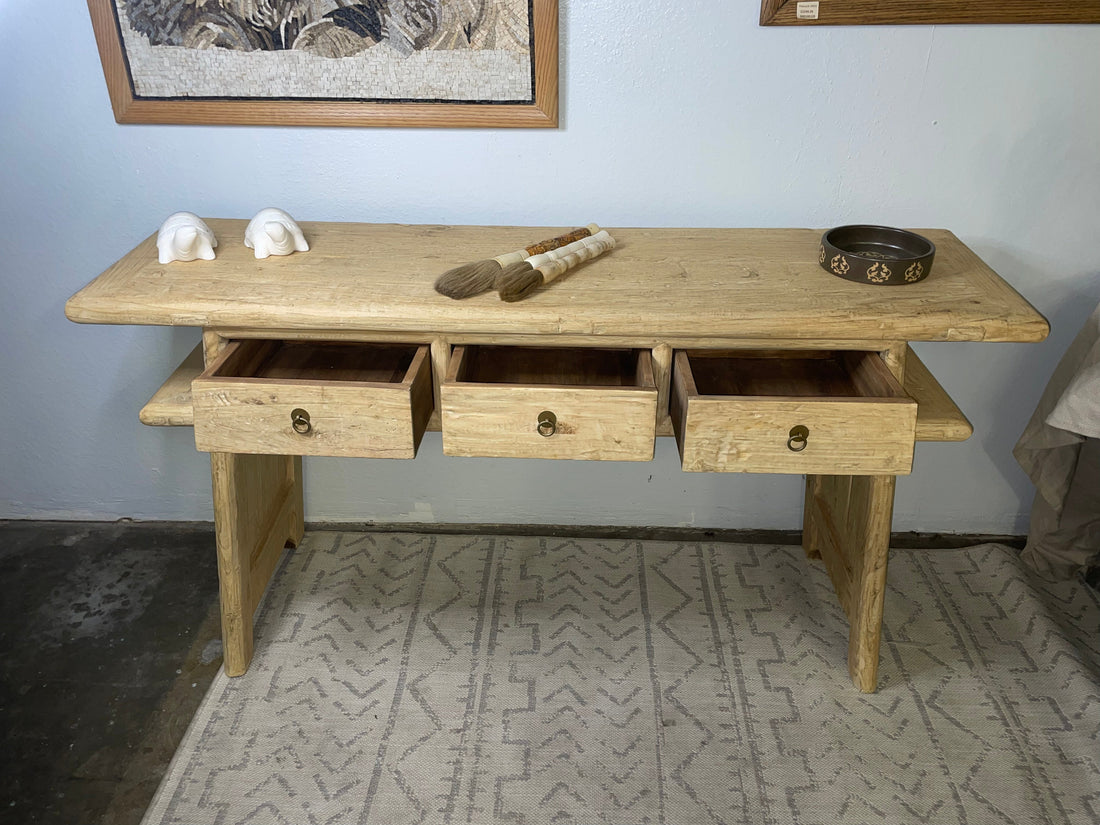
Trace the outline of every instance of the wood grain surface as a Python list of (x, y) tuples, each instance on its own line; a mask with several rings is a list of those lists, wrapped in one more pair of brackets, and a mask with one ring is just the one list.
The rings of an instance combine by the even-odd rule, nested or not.
[(139, 414), (139, 421), (150, 426), (192, 426), (194, 420), (191, 381), (203, 371), (203, 356), (201, 344), (196, 346), (143, 407)]
[(216, 261), (157, 263), (154, 233), (69, 300), (65, 312), (74, 322), (152, 324), (255, 329), (362, 331), (419, 336), (429, 342), (435, 335), (512, 335), (595, 338), (609, 335), (632, 346), (681, 345), (682, 341), (727, 338), (859, 341), (1039, 341), (1050, 331), (1046, 319), (948, 230), (921, 229), (938, 247), (931, 275), (920, 283), (892, 288), (849, 283), (822, 270), (817, 261), (821, 231), (813, 229), (613, 229), (617, 249), (572, 271), (546, 289), (517, 304), (504, 304), (492, 293), (457, 302), (437, 294), (432, 286), (439, 272), (504, 248), (519, 248), (532, 237), (551, 236), (561, 228), (416, 226), (301, 222), (312, 251), (259, 260), (241, 243), (246, 220), (208, 219), (220, 242)]
[(252, 619), (265, 588), (286, 545), (296, 546), (304, 533), (301, 458), (292, 456), (211, 453), (211, 461), (216, 540), (217, 546), (225, 672), (231, 676), (241, 675), (247, 670), (253, 651)]
[[(350, 370), (342, 365), (334, 374), (314, 364), (315, 359), (298, 357), (306, 348), (298, 348), (289, 359), (257, 358), (256, 354), (273, 349), (268, 342), (236, 342), (192, 384), (196, 447), (202, 451), (264, 454), (341, 456), (412, 459), (433, 408), (429, 348), (421, 345), (403, 374), (393, 376), (393, 358), (385, 357), (381, 371), (366, 367)], [(297, 432), (292, 425), (292, 411), (302, 409), (311, 417), (308, 433)], [(226, 370), (227, 365), (252, 368), (245, 370)], [(311, 365), (295, 368), (293, 363), (305, 360)]]
[(906, 394), (917, 402), (918, 408), (915, 438), (919, 441), (965, 441), (973, 432), (973, 427), (967, 418), (917, 355), (910, 348), (906, 358), (904, 386)]
[(818, 5), (818, 19), (799, 19), (798, 14), (798, 0), (761, 0), (760, 25), (901, 25), (908, 24), (1087, 23), (1100, 23), (1100, 2), (1096, 0), (975, 0), (853, 0), (823, 0)]
[[(917, 441), (964, 441), (972, 435), (974, 427), (915, 353), (910, 350), (904, 385), (906, 394), (918, 403), (915, 437)], [(201, 347), (197, 347), (171, 375), (141, 410), (140, 421), (151, 426), (194, 426), (191, 381), (203, 371)], [(657, 437), (674, 436), (671, 420), (668, 415), (668, 399), (672, 354), (671, 346), (661, 345), (653, 350), (653, 367), (658, 390)], [(444, 361), (438, 368), (433, 367), (433, 383), (438, 385), (440, 376), (447, 372)], [(449, 357), (450, 348), (441, 344), (433, 349), (433, 358), (437, 351)], [(429, 422), (428, 429), (440, 430), (439, 421), (436, 417), (434, 425)]]
[[(905, 396), (876, 353), (843, 353), (836, 359), (698, 357), (695, 361), (684, 351), (674, 355), (672, 402), (672, 419), (685, 472), (729, 472), (887, 474), (906, 474), (911, 472), (917, 404)], [(793, 450), (787, 440), (796, 426), (805, 427), (809, 432), (802, 449)], [(697, 363), (705, 369), (705, 383), (697, 383), (692, 366)]]
[[(477, 352), (477, 348), (455, 347), (447, 377), (441, 387), (441, 415), (443, 450), (446, 455), (567, 459), (648, 461), (654, 457), (657, 393), (650, 353), (642, 350), (629, 359), (592, 359), (592, 353), (560, 350), (557, 369), (546, 369), (546, 351), (536, 351), (530, 365), (503, 351)], [(539, 415), (546, 411), (553, 412), (557, 423), (553, 435), (540, 435), (537, 426)], [(502, 356), (499, 369), (483, 362), (495, 355)], [(622, 370), (609, 373), (608, 364), (621, 364)], [(572, 367), (574, 356), (579, 356), (576, 370)]]

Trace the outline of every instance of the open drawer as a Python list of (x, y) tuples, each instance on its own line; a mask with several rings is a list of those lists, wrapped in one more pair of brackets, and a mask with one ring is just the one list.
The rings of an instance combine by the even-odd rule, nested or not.
[(430, 360), (428, 346), (306, 341), (236, 340), (191, 384), (196, 444), (200, 451), (218, 452), (401, 458), (413, 458), (433, 408)]
[(444, 451), (447, 455), (606, 460), (652, 460), (654, 450), (657, 392), (650, 350), (537, 348), (493, 346), (457, 346), (453, 350), (447, 375), (441, 386), (441, 425)]
[(918, 405), (909, 398), (877, 353), (838, 351), (765, 351), (679, 352), (674, 356), (671, 416), (685, 471), (750, 472), (860, 475), (911, 473)]

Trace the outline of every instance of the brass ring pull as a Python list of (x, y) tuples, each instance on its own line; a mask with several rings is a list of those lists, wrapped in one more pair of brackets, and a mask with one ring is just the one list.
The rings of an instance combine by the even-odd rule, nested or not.
[(543, 411), (538, 415), (537, 426), (537, 432), (544, 437), (551, 437), (556, 433), (557, 421), (556, 415), (550, 411)]
[(805, 449), (807, 445), (809, 432), (808, 428), (802, 425), (797, 425), (790, 430), (787, 446), (792, 452), (799, 452)]
[(291, 413), (291, 424), (295, 432), (304, 435), (311, 434), (312, 426), (309, 414), (306, 410), (299, 408), (295, 408)]

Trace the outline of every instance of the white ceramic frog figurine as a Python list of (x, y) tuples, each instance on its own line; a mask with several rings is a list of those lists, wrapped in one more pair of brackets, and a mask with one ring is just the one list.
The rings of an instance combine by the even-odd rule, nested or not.
[(265, 208), (255, 215), (246, 228), (244, 242), (247, 247), (254, 249), (256, 258), (260, 259), (275, 255), (288, 255), (296, 251), (304, 252), (309, 250), (309, 246), (300, 227), (289, 214), (279, 208)]
[(201, 218), (192, 212), (181, 211), (172, 214), (162, 223), (157, 236), (158, 260), (162, 265), (176, 261), (211, 260), (215, 259), (214, 248), (219, 244), (213, 232)]

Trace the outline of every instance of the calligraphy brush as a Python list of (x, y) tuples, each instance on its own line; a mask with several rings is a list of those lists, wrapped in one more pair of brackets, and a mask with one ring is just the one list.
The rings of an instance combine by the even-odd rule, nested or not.
[(524, 260), (528, 257), (559, 248), (599, 232), (600, 228), (593, 223), (588, 226), (491, 259), (474, 262), (454, 268), (442, 274), (435, 282), (435, 288), (437, 292), (453, 299), (462, 299), (483, 293), (494, 288), (497, 280), (505, 267)]
[(517, 302), (582, 262), (596, 257), (615, 247), (615, 241), (605, 229), (589, 237), (584, 238), (559, 249), (529, 257), (523, 261), (505, 267), (497, 283), (501, 300), (508, 302)]

